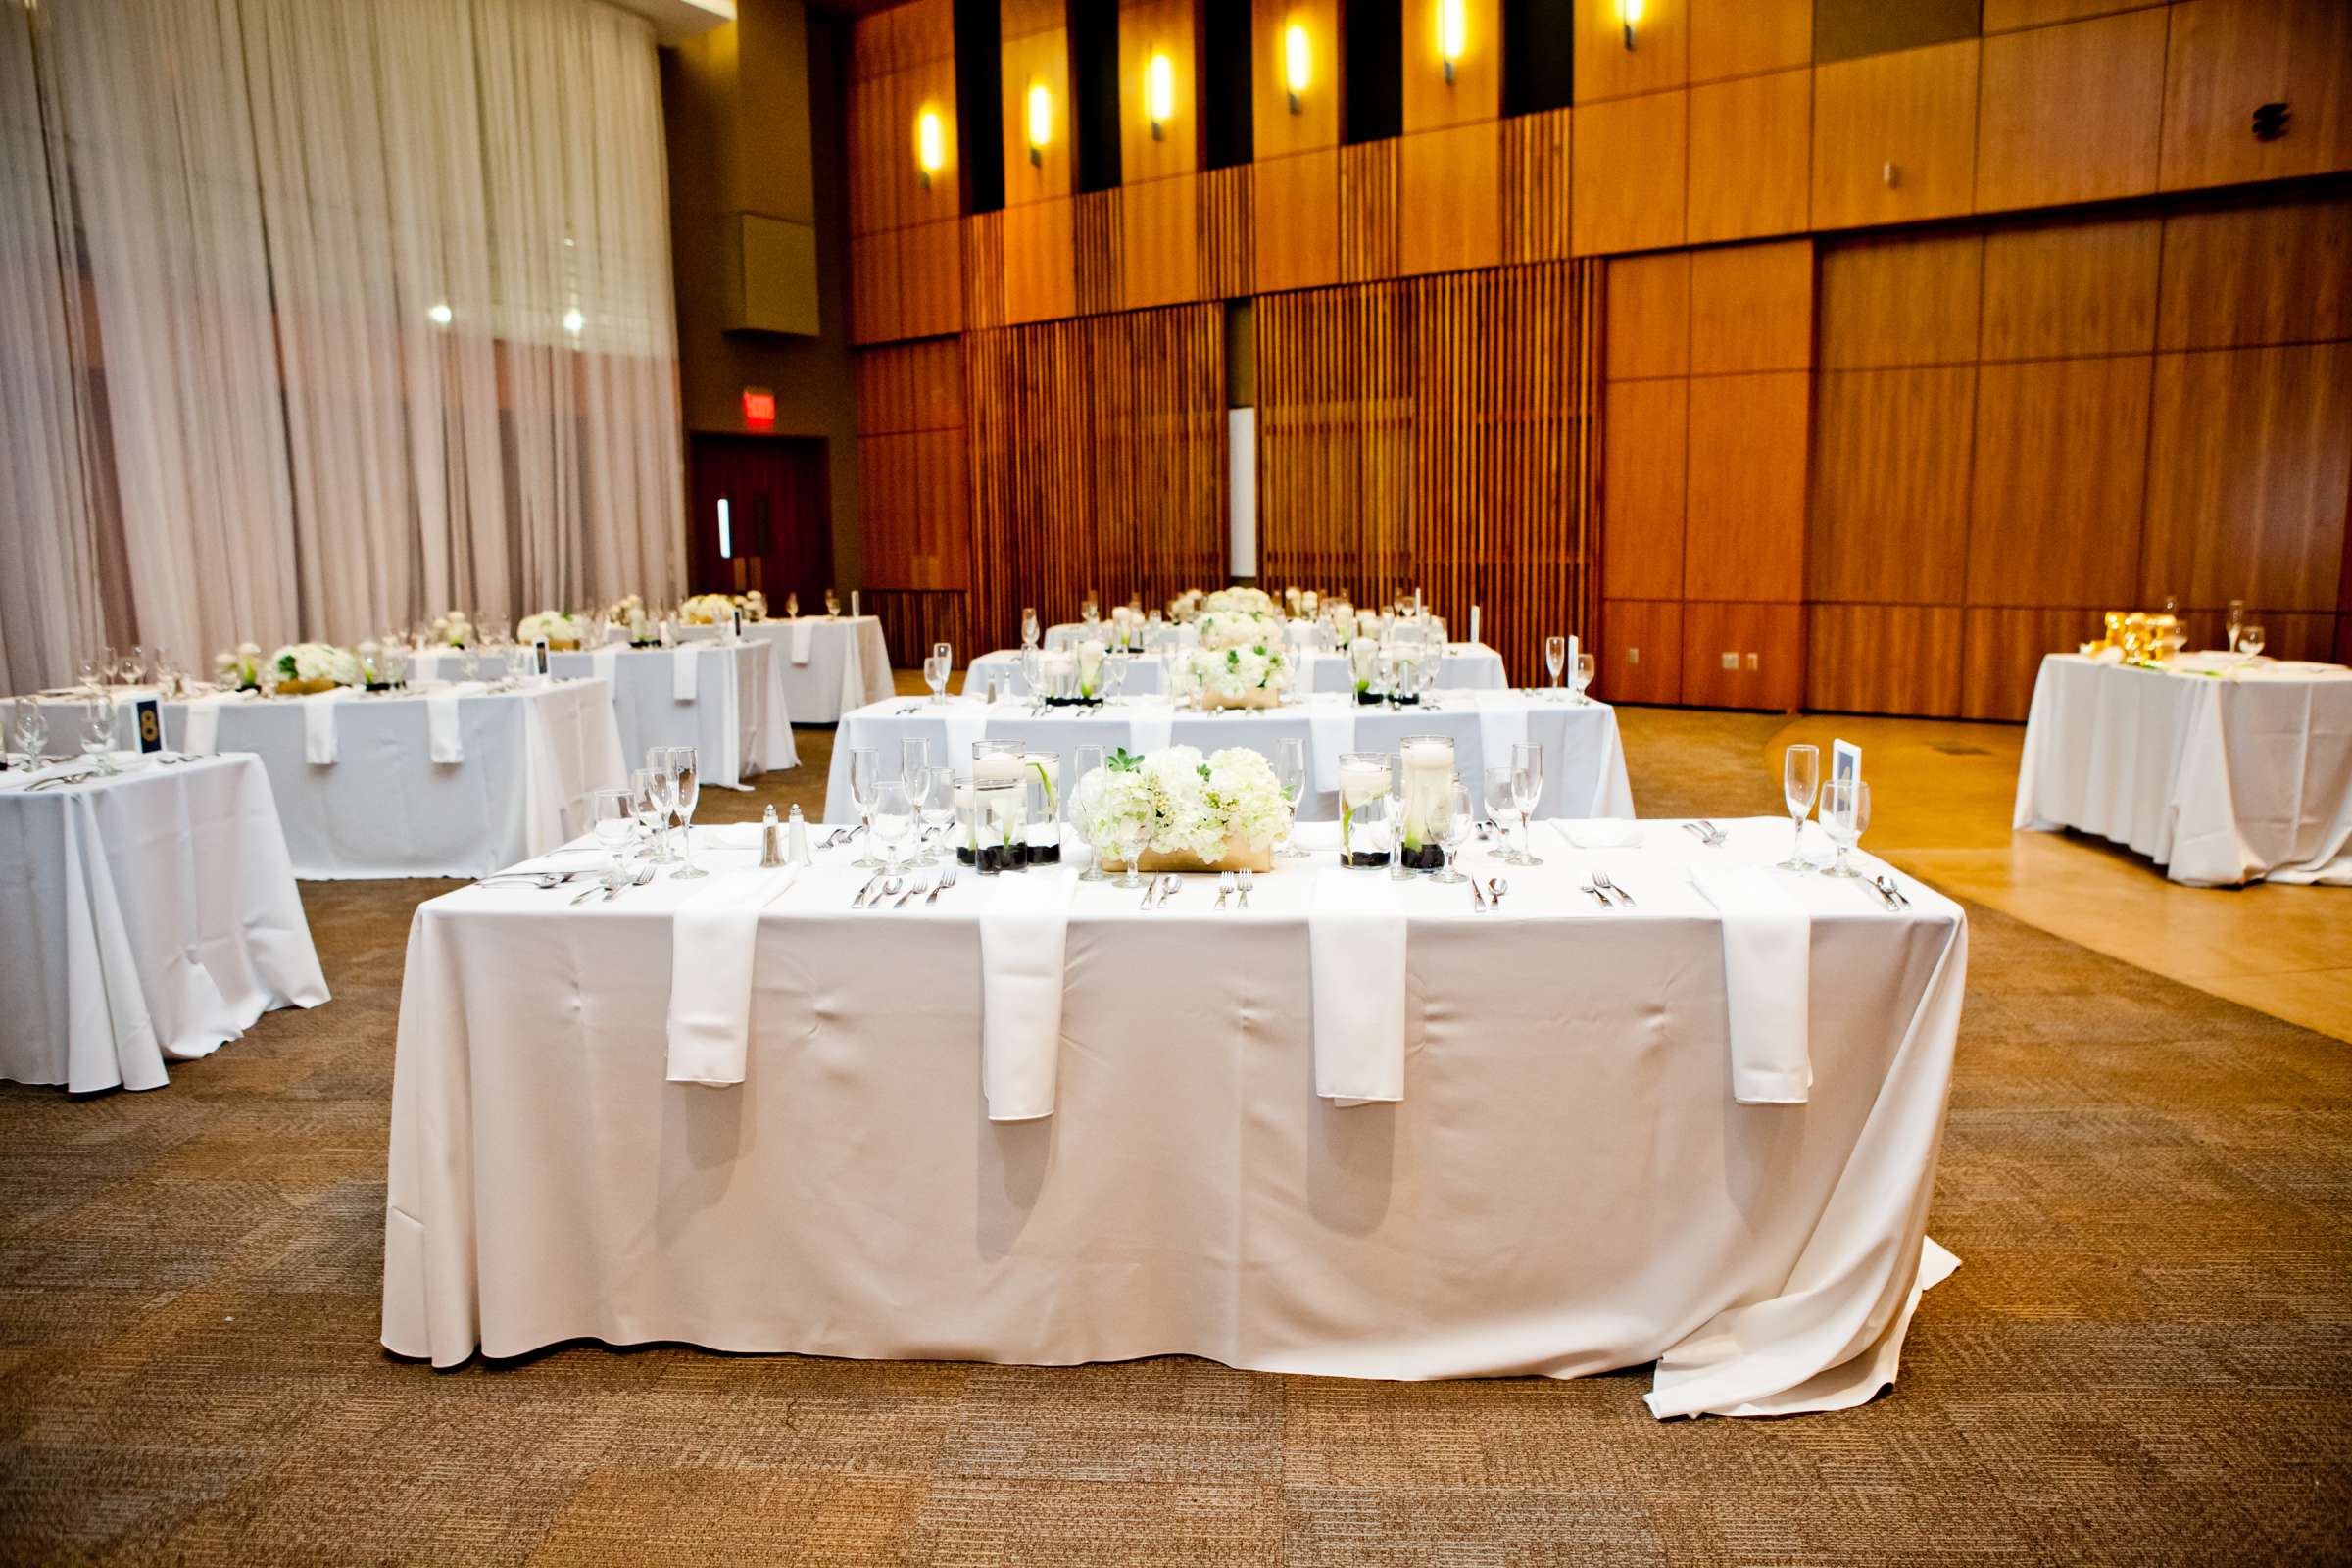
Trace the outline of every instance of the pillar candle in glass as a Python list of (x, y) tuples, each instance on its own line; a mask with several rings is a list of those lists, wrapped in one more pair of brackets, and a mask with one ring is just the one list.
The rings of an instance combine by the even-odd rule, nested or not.
[(1054, 864), (1060, 861), (1061, 760), (1057, 752), (1031, 751), (1023, 755), (1026, 864)]
[[(1025, 772), (1023, 758), (1026, 747), (1020, 740), (982, 740), (972, 744), (971, 787), (1008, 783), (1017, 786), (1023, 783)], [(976, 811), (965, 811), (960, 815), (966, 831), (958, 851), (959, 861), (966, 864), (975, 863), (975, 853), (983, 836), (981, 819)]]
[(1433, 871), (1444, 868), (1444, 855), (1437, 830), (1449, 806), (1451, 784), (1455, 771), (1455, 749), (1451, 737), (1423, 735), (1405, 737), (1401, 750), (1403, 820), (1397, 825), (1398, 861), (1415, 869)]
[(1390, 790), (1392, 763), (1390, 753), (1344, 753), (1341, 758), (1340, 784), (1342, 815), (1341, 860), (1344, 865), (1358, 867), (1386, 866), (1389, 861), (1390, 826), (1385, 819), (1385, 800)]

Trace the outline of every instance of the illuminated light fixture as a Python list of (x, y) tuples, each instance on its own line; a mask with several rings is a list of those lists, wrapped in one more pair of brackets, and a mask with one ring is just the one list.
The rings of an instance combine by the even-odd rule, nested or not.
[(1443, 63), (1444, 78), (1448, 85), (1454, 83), (1456, 67), (1466, 47), (1466, 0), (1438, 0), (1436, 13), (1438, 49)]
[(1311, 43), (1306, 29), (1301, 24), (1292, 23), (1286, 28), (1284, 39), (1285, 79), (1290, 112), (1297, 115), (1302, 112), (1302, 95), (1311, 82)]
[(450, 305), (445, 302), (436, 302), (427, 309), (427, 317), (435, 325), (446, 327), (454, 320), (454, 313)]
[(1164, 53), (1154, 53), (1146, 65), (1145, 95), (1152, 135), (1154, 140), (1162, 139), (1164, 123), (1172, 118), (1174, 110), (1174, 80), (1172, 60)]
[(1042, 165), (1042, 151), (1050, 142), (1053, 129), (1053, 103), (1048, 89), (1042, 84), (1033, 83), (1028, 90), (1026, 105), (1027, 138), (1029, 145), (1029, 161), (1034, 165)]
[(946, 163), (944, 125), (940, 116), (935, 110), (926, 108), (919, 114), (916, 126), (916, 160), (922, 188), (929, 190), (934, 175), (944, 168)]
[(568, 334), (576, 336), (584, 329), (585, 318), (576, 306), (566, 311), (562, 319), (563, 325)]
[(1644, 0), (1618, 0), (1623, 26), (1624, 46), (1630, 51), (1636, 48), (1636, 29), (1644, 10)]

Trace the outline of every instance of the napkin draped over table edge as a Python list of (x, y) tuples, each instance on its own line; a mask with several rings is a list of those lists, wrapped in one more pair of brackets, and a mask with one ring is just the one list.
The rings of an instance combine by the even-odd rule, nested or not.
[(991, 1122), (1021, 1122), (1051, 1116), (1056, 1102), (1069, 912), (1077, 882), (1074, 870), (1033, 868), (1022, 876), (991, 878), (989, 900), (978, 920), (981, 970), (982, 1084)]
[(695, 645), (680, 645), (671, 652), (673, 696), (674, 702), (689, 703), (697, 700), (697, 664), (699, 654)]
[(666, 1080), (717, 1088), (738, 1085), (745, 1079), (759, 919), (764, 907), (793, 887), (798, 876), (789, 868), (728, 875), (679, 905), (672, 919), (671, 980), (666, 1022)]
[(1407, 925), (1396, 886), (1389, 879), (1337, 865), (1317, 867), (1308, 909), (1311, 1037), (1316, 1095), (1342, 1107), (1402, 1100), (1406, 1050)]
[(1801, 1104), (1807, 1102), (1813, 1078), (1809, 1051), (1809, 982), (1811, 920), (1805, 908), (1766, 871), (1756, 866), (1694, 864), (1687, 868), (1690, 883), (1719, 912), (1723, 944), (1727, 1033), (1733, 1100), (1740, 1104)]

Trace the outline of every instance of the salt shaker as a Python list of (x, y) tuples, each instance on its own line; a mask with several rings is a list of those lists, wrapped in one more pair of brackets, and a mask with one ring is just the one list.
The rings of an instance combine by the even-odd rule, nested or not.
[[(813, 865), (806, 821), (799, 805), (795, 804), (791, 808), (789, 827), (789, 857), (791, 864), (802, 866)], [(772, 816), (772, 806), (769, 809)]]
[(761, 858), (760, 863), (761, 869), (780, 868), (783, 864), (781, 835), (778, 821), (773, 806), (769, 805), (764, 809), (761, 827)]

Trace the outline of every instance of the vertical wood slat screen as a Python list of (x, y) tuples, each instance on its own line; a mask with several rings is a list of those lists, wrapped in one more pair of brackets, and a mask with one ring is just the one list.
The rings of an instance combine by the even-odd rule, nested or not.
[(1576, 631), (1591, 645), (1597, 628), (1601, 270), (1596, 262), (1552, 263), (1260, 297), (1256, 306), (1259, 582), (1348, 592), (1365, 604), (1416, 587), (1461, 636), (1474, 602), (1514, 681), (1535, 681), (1545, 634)]
[(1254, 165), (1245, 164), (1201, 173), (1198, 187), (1199, 239), (1198, 246), (1201, 295), (1214, 300), (1247, 297), (1254, 291)]
[(968, 594), (964, 589), (931, 590), (867, 588), (861, 592), (861, 609), (880, 619), (894, 669), (919, 671), (934, 643), (941, 641), (952, 643), (957, 667), (967, 663), (976, 652), (990, 651), (971, 647), (969, 635)]
[(1152, 605), (1187, 587), (1222, 585), (1226, 567), (1226, 451), (1223, 319), (1219, 306), (1194, 305), (967, 333), (964, 342), (973, 553), (970, 633), (975, 651), (1017, 644), (1020, 610), (1034, 607), (1047, 622), (1074, 616), (1086, 591), (1097, 590), (1108, 605), (1138, 591)]

